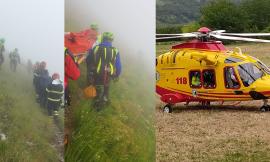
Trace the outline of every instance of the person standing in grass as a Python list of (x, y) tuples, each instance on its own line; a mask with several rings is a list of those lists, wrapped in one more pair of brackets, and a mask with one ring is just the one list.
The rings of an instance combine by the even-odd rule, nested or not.
[(0, 68), (1, 70), (1, 66), (4, 62), (4, 53), (5, 49), (4, 44), (5, 40), (4, 39), (0, 39)]
[(40, 64), (40, 68), (38, 80), (38, 89), (39, 95), (40, 105), (42, 108), (46, 108), (46, 103), (47, 99), (46, 94), (46, 90), (47, 86), (51, 83), (51, 76), (50, 78), (49, 73), (47, 69), (46, 68), (46, 62), (44, 61), (43, 60)]
[(17, 64), (20, 64), (20, 57), (18, 51), (17, 47), (16, 49), (15, 47), (14, 51), (13, 51), (9, 54), (10, 62), (10, 69), (14, 72), (16, 72)]
[[(63, 87), (62, 82), (60, 79), (60, 75), (58, 73), (54, 73), (52, 76), (52, 81), (48, 86), (46, 89), (47, 95), (47, 105), (48, 115), (51, 116), (53, 115), (57, 116), (58, 114), (58, 110), (61, 104), (63, 93), (64, 95), (64, 91)], [(54, 111), (54, 114), (53, 113)]]
[(65, 60), (65, 76), (64, 80), (65, 94), (65, 105), (70, 106), (71, 104), (71, 99), (69, 91), (68, 82), (69, 79), (76, 80), (80, 77), (80, 71), (79, 67), (74, 58), (73, 54), (66, 48), (64, 48)]
[(102, 35), (102, 39), (101, 43), (97, 45), (93, 48), (89, 50), (89, 53), (86, 59), (87, 67), (88, 74), (87, 75), (88, 84), (91, 85), (95, 85), (97, 93), (97, 95), (94, 101), (94, 105), (97, 109), (109, 103), (109, 94), (110, 80), (112, 79), (117, 81), (121, 72), (121, 65), (120, 56), (119, 52), (117, 48), (113, 47), (112, 43), (114, 39), (113, 33), (109, 32), (104, 32)]

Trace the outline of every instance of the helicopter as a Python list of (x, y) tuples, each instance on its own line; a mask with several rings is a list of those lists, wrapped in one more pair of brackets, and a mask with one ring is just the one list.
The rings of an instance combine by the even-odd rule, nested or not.
[(160, 96), (160, 100), (166, 103), (162, 110), (167, 113), (171, 113), (175, 104), (180, 103), (186, 103), (187, 106), (190, 102), (197, 102), (204, 106), (210, 106), (211, 102), (241, 101), (258, 100), (263, 100), (263, 106), (259, 108), (261, 112), (270, 111), (270, 105), (268, 105), (268, 100), (270, 97), (270, 70), (263, 62), (256, 58), (246, 54), (238, 47), (231, 51), (226, 49), (222, 42), (219, 40), (226, 40), (245, 41), (270, 43), (270, 40), (250, 38), (246, 37), (266, 36), (270, 36), (270, 33), (228, 33), (224, 30), (218, 30), (212, 31), (206, 27), (202, 27), (197, 32), (176, 34), (157, 34), (157, 40), (181, 38), (196, 38), (186, 42), (174, 45), (172, 47), (169, 51), (156, 57), (156, 93)]

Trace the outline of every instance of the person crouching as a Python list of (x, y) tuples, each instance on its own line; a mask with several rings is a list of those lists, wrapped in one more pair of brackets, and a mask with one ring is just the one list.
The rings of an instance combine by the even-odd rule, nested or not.
[(48, 115), (51, 116), (53, 115), (57, 116), (58, 114), (58, 110), (60, 106), (62, 101), (62, 97), (64, 93), (62, 82), (58, 73), (54, 73), (52, 76), (52, 80), (53, 80), (48, 86), (46, 89), (47, 93), (47, 103)]

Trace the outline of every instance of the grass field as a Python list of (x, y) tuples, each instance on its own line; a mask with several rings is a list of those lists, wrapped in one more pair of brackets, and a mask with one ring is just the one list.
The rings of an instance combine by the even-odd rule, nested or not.
[(153, 75), (147, 75), (145, 71), (144, 66), (140, 66), (139, 62), (134, 59), (129, 60), (135, 62), (128, 62), (123, 58), (123, 71), (121, 76), (119, 82), (112, 82), (110, 94), (111, 98), (111, 104), (99, 112), (93, 109), (91, 100), (84, 98), (82, 90), (86, 87), (86, 73), (85, 64), (80, 65), (81, 73), (82, 74), (79, 80), (70, 82), (70, 87), (72, 94), (72, 106), (68, 108), (69, 114), (67, 119), (66, 117), (66, 129), (70, 132), (71, 140), (65, 152), (65, 159), (67, 162), (82, 161), (115, 161), (119, 162), (124, 161), (132, 161), (149, 162), (155, 160), (155, 145), (154, 112), (154, 108), (155, 100), (153, 90), (154, 88)]
[(0, 140), (0, 162), (57, 162), (59, 161), (57, 148), (56, 147), (55, 134), (56, 128), (53, 122), (53, 119), (48, 117), (45, 112), (39, 106), (35, 101), (35, 95), (32, 83), (32, 74), (27, 73), (25, 68), (21, 64), (16, 73), (11, 72), (8, 67), (8, 58), (5, 64), (0, 71), (0, 132), (6, 135), (6, 140)]
[[(263, 113), (259, 112), (259, 108), (263, 103), (259, 101), (242, 102), (239, 106), (229, 106), (234, 103), (226, 103), (229, 105), (219, 106), (217, 105), (207, 109), (198, 107), (195, 104), (187, 107), (181, 104), (177, 105), (172, 114), (164, 114), (160, 109), (161, 104), (157, 97), (156, 122), (156, 161), (164, 162), (171, 161), (196, 161), (205, 162), (209, 161), (224, 162), (238, 161), (236, 162), (256, 161), (265, 162), (270, 161), (270, 112)], [(265, 63), (270, 66), (270, 44), (255, 44), (249, 43), (247, 44), (232, 44), (228, 46), (229, 50), (236, 46), (241, 47), (243, 51), (262, 60)], [(172, 43), (172, 42), (168, 43), (162, 43), (157, 45), (157, 55), (158, 55), (169, 49)]]

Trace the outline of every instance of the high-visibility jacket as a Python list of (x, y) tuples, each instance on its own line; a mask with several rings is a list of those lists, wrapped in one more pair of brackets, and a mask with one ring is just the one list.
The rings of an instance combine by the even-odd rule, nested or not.
[(66, 88), (68, 84), (68, 79), (76, 80), (78, 79), (80, 75), (80, 71), (78, 66), (75, 62), (75, 61), (71, 56), (71, 54), (67, 53), (65, 53), (65, 71), (64, 86)]
[(89, 71), (93, 72), (98, 75), (102, 75), (101, 76), (105, 73), (105, 71), (109, 72), (110, 75), (118, 77), (120, 75), (121, 71), (121, 64), (119, 51), (114, 47), (112, 46), (111, 42), (102, 42), (102, 43), (89, 50), (89, 54), (86, 60), (87, 64), (87, 68), (90, 69)]
[(96, 40), (94, 44), (92, 45), (92, 49), (93, 48), (98, 45), (101, 44), (102, 40), (102, 35), (99, 34), (96, 38)]
[(192, 85), (195, 86), (200, 86), (201, 82), (200, 83), (200, 78), (195, 76), (193, 76), (192, 79)]
[(63, 85), (62, 85), (61, 81), (57, 79), (58, 80), (53, 80), (48, 86), (46, 89), (48, 102), (54, 103), (58, 105), (55, 106), (59, 106), (58, 104), (62, 103), (61, 102), (62, 97), (64, 93)]

